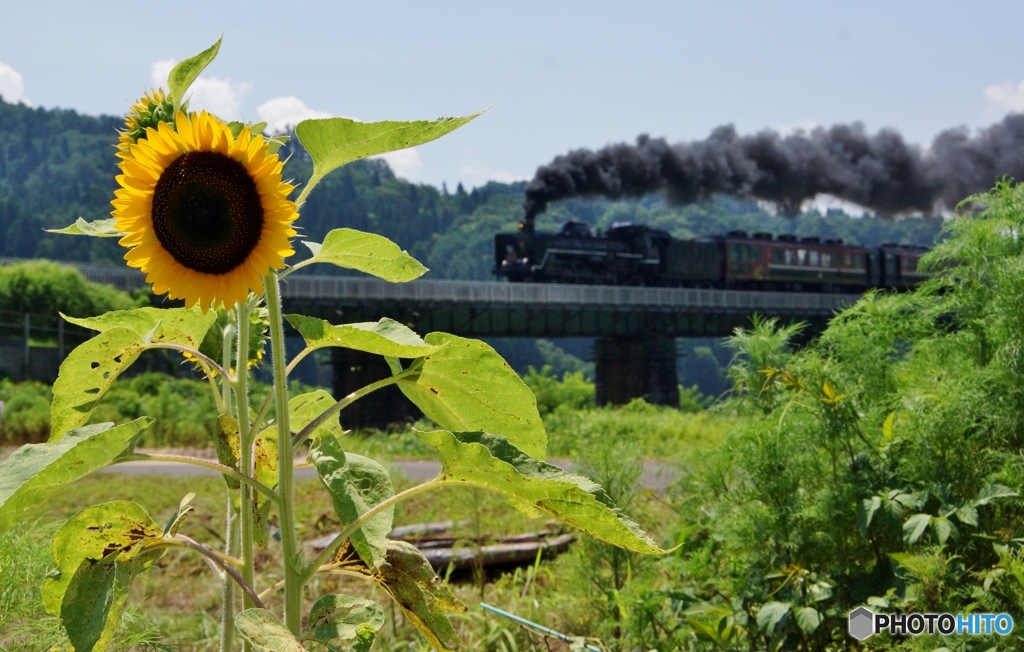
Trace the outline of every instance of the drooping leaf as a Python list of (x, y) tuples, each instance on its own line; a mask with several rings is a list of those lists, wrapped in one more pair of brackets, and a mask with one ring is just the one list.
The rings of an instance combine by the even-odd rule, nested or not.
[[(371, 508), (393, 496), (394, 492), (390, 476), (382, 466), (373, 460), (352, 453), (346, 454), (335, 436), (320, 437), (310, 449), (309, 459), (316, 469), (321, 481), (330, 494), (336, 511), (343, 525), (351, 523)], [(350, 540), (361, 558), (370, 568), (376, 569), (385, 563), (387, 550), (387, 535), (392, 530), (394, 507), (383, 510), (350, 536)]]
[(339, 228), (329, 232), (322, 243), (304, 242), (313, 255), (308, 264), (319, 263), (330, 263), (340, 267), (360, 271), (394, 283), (411, 281), (421, 276), (429, 270), (390, 240), (385, 237), (348, 228)]
[(89, 425), (68, 432), (60, 441), (25, 445), (20, 448), (0, 464), (0, 530), (5, 529), (25, 519), (41, 516), (40, 504), (63, 486), (109, 464), (126, 450), (140, 433), (154, 421), (144, 417), (115, 427), (110, 423)]
[(377, 570), (371, 570), (348, 541), (334, 558), (342, 569), (367, 576), (383, 588), (402, 609), (408, 619), (434, 647), (440, 650), (453, 650), (459, 648), (459, 639), (445, 612), (461, 612), (467, 610), (434, 573), (429, 563), (420, 551), (409, 543), (389, 540), (387, 546), (386, 563)]
[(253, 608), (242, 611), (235, 617), (235, 627), (239, 635), (251, 644), (256, 652), (308, 652), (291, 633), (272, 613), (264, 609)]
[(96, 237), (121, 237), (127, 234), (117, 230), (112, 219), (102, 219), (89, 222), (80, 217), (73, 224), (61, 229), (46, 229), (48, 233), (75, 235), (82, 235)]
[[(301, 638), (303, 643), (316, 642), (332, 651), (346, 649), (367, 649), (386, 620), (382, 606), (370, 600), (343, 595), (325, 595), (314, 604), (309, 614), (307, 627)], [(359, 647), (363, 639), (369, 639), (365, 648)]]
[(773, 601), (765, 604), (759, 609), (756, 618), (757, 624), (761, 632), (767, 636), (772, 636), (776, 628), (789, 613), (792, 605), (784, 602)]
[(128, 551), (106, 557), (94, 563), (90, 562), (81, 565), (72, 578), (61, 606), (60, 619), (76, 652), (102, 652), (108, 648), (117, 629), (128, 599), (130, 586), (134, 578), (154, 563), (163, 553), (164, 549), (146, 550), (140, 542)]
[(808, 635), (814, 633), (823, 621), (823, 614), (812, 607), (800, 607), (795, 612), (796, 622), (802, 631)]
[(309, 348), (342, 347), (395, 358), (417, 358), (433, 354), (442, 349), (445, 345), (429, 345), (414, 332), (400, 323), (391, 319), (383, 318), (376, 322), (355, 323), (335, 326), (324, 320), (298, 315), (288, 315), (284, 318), (301, 334)]
[(462, 126), (478, 116), (481, 112), (467, 117), (457, 118), (444, 118), (434, 121), (416, 121), (410, 122), (388, 121), (365, 123), (345, 118), (310, 119), (299, 122), (296, 126), (296, 135), (313, 160), (314, 171), (306, 186), (311, 189), (326, 175), (338, 167), (359, 159), (412, 147), (432, 141)]
[(541, 460), (545, 459), (547, 440), (545, 429), (537, 409), (535, 396), (510, 366), (489, 346), (483, 342), (443, 333), (431, 333), (424, 338), (427, 344), (444, 348), (423, 358), (420, 375), (398, 382), (403, 393), (431, 419), (443, 428), (453, 431), (485, 431), (500, 435), (531, 457)]
[(862, 536), (867, 536), (867, 531), (873, 519), (875, 513), (881, 506), (881, 499), (878, 495), (870, 498), (861, 500), (857, 506), (857, 519), (859, 528), (861, 532)]
[(907, 519), (903, 526), (903, 534), (905, 545), (912, 545), (916, 543), (924, 533), (930, 524), (932, 517), (924, 513), (918, 513)]
[[(290, 419), (289, 423), (292, 431), (297, 433), (337, 402), (327, 390), (316, 390), (293, 397), (289, 401)], [(324, 437), (325, 433), (339, 437), (345, 435), (337, 415), (323, 421), (318, 428), (319, 436)]]
[(58, 377), (53, 386), (53, 399), (51, 407), (51, 427), (50, 442), (57, 442), (70, 430), (86, 424), (93, 409), (120, 374), (132, 364), (146, 347), (139, 334), (127, 328), (119, 327), (106, 331), (80, 345), (71, 352), (60, 366)]
[(111, 311), (99, 316), (90, 318), (81, 318), (63, 317), (66, 321), (83, 327), (101, 332), (105, 332), (114, 328), (126, 328), (145, 338), (147, 343), (168, 343), (198, 349), (211, 325), (216, 321), (218, 316), (216, 311), (208, 311), (205, 315), (199, 307), (166, 309), (145, 307), (128, 310)]
[(167, 82), (169, 91), (168, 96), (175, 107), (179, 106), (187, 90), (203, 70), (217, 56), (222, 39), (219, 40), (209, 48), (194, 56), (186, 59), (174, 66), (169, 74)]
[(615, 506), (605, 491), (590, 480), (529, 457), (503, 437), (488, 433), (435, 431), (418, 434), (434, 447), (442, 465), (441, 478), (447, 481), (485, 488), (502, 493), (511, 504), (531, 516), (546, 513), (600, 539), (634, 551), (656, 554), (664, 552), (632, 521)]
[[(159, 540), (164, 533), (140, 505), (126, 501), (117, 501), (83, 509), (57, 530), (50, 545), (50, 551), (57, 566), (43, 581), (43, 607), (52, 615), (61, 615), (67, 626), (72, 627), (62, 614), (75, 597), (67, 597), (76, 577), (80, 579), (77, 600), (90, 584), (94, 589), (104, 573), (112, 573), (106, 581), (113, 582), (116, 569), (112, 566), (95, 575), (88, 574), (88, 568), (104, 560), (113, 562), (123, 555), (130, 571), (138, 560), (144, 568), (155, 560), (150, 556), (140, 557), (136, 555), (138, 546), (149, 540)], [(87, 611), (76, 611), (76, 618), (88, 618)], [(111, 582), (108, 588), (113, 591), (115, 585)]]

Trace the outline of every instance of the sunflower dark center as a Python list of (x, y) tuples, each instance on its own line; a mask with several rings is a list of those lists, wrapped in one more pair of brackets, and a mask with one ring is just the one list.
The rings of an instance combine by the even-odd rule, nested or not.
[(264, 220), (262, 203), (255, 183), (242, 163), (217, 152), (199, 151), (184, 154), (167, 166), (159, 178), (154, 192), (152, 213), (154, 230), (159, 241), (175, 260), (189, 269), (208, 274), (226, 274), (243, 263), (258, 244)]

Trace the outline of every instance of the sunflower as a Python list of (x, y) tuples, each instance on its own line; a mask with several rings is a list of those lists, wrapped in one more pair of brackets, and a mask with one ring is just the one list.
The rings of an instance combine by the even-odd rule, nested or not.
[[(125, 118), (125, 129), (119, 132), (119, 140), (118, 144), (119, 154), (123, 159), (129, 152), (130, 145), (135, 143), (146, 134), (146, 130), (151, 127), (156, 128), (160, 122), (172, 122), (175, 114), (174, 105), (162, 89), (154, 89), (147, 92), (132, 106)], [(183, 109), (187, 111), (187, 102)]]
[(287, 199), (294, 186), (281, 181), (282, 162), (276, 154), (269, 154), (265, 139), (244, 127), (236, 138), (226, 124), (205, 112), (189, 115), (178, 111), (173, 127), (162, 120), (123, 152), (112, 211), (116, 228), (127, 234), (118, 242), (129, 249), (125, 257), (128, 265), (144, 271), (156, 294), (167, 293), (170, 299), (183, 299), (188, 307), (198, 304), (205, 310), (221, 301), (228, 307), (246, 298), (249, 291), (262, 292), (262, 276), (284, 267), (284, 258), (295, 253), (288, 239), (296, 234), (291, 225), (298, 216), (295, 203)]

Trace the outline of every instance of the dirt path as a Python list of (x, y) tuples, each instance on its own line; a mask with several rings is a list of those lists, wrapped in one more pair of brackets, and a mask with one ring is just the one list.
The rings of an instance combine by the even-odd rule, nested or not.
[[(218, 472), (201, 467), (168, 462), (128, 462), (103, 468), (100, 473), (131, 475), (163, 475), (175, 477), (192, 476), (215, 476)], [(644, 487), (661, 494), (680, 474), (675, 466), (661, 461), (644, 461), (641, 482)], [(415, 481), (425, 481), (434, 477), (440, 472), (440, 464), (432, 460), (392, 460), (384, 464), (390, 470)], [(312, 467), (302, 466), (295, 470), (295, 478), (316, 478), (316, 473)], [(566, 459), (551, 459), (550, 463), (568, 471), (572, 470), (572, 463)]]

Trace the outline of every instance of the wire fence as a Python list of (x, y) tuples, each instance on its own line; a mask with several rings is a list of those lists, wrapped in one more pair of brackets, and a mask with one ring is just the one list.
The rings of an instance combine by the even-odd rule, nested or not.
[(27, 379), (50, 380), (56, 377), (59, 368), (67, 353), (91, 336), (91, 331), (65, 322), (61, 319), (48, 315), (0, 310), (0, 375), (21, 380)]

